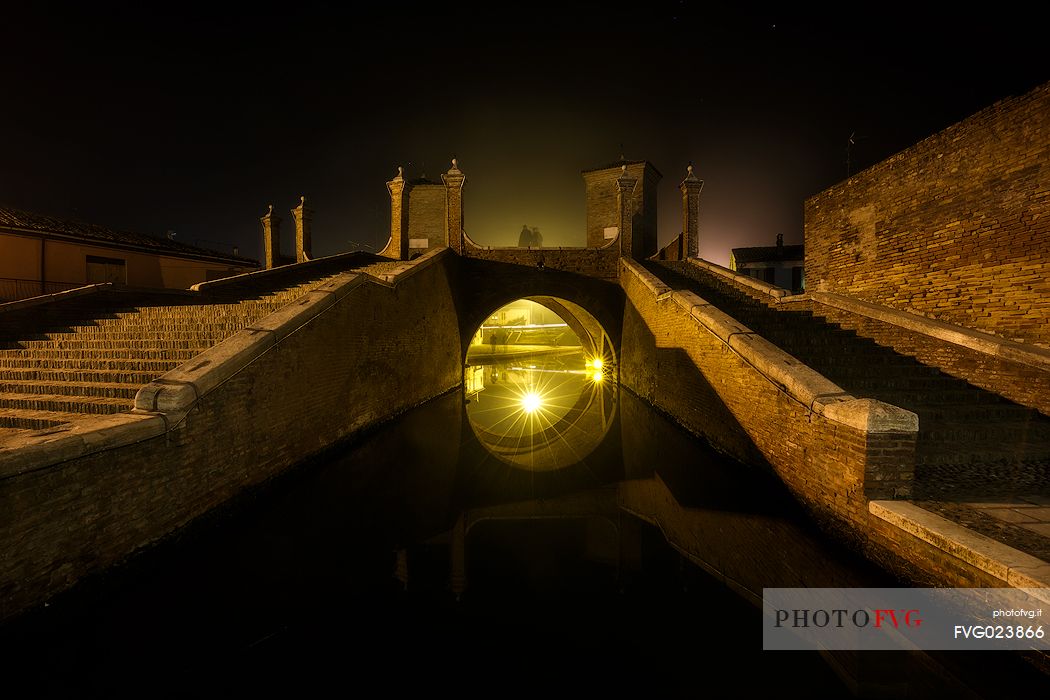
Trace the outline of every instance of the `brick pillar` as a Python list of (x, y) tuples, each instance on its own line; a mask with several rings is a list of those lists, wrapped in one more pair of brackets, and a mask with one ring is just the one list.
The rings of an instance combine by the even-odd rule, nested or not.
[(408, 207), (405, 198), (405, 181), (403, 175), (403, 168), (399, 165), (397, 176), (386, 184), (391, 197), (390, 242), (386, 250), (386, 254), (397, 259), (404, 260), (409, 258), (408, 237)]
[(698, 258), (699, 224), (699, 201), (704, 182), (696, 177), (693, 171), (692, 162), (687, 166), (687, 175), (680, 185), (680, 189), (682, 193), (682, 257)]
[(296, 262), (304, 262), (312, 259), (312, 255), (311, 251), (312, 245), (311, 238), (312, 210), (306, 208), (305, 201), (305, 196), (301, 196), (300, 204), (295, 208), (291, 210), (295, 223), (296, 231), (295, 245), (296, 253)]
[(635, 251), (638, 242), (634, 240), (633, 217), (635, 213), (634, 192), (637, 179), (627, 174), (627, 166), (623, 165), (621, 169), (621, 174), (617, 181), (617, 202), (619, 218), (619, 237), (620, 253), (622, 257), (636, 258)]
[(271, 269), (280, 265), (280, 227), (281, 219), (273, 213), (273, 206), (271, 203), (266, 214), (260, 218), (262, 228), (263, 246), (263, 263), (265, 269)]
[(458, 253), (463, 253), (463, 219), (462, 190), (466, 176), (458, 168), (457, 160), (452, 158), (452, 167), (447, 173), (442, 175), (446, 190), (446, 244)]

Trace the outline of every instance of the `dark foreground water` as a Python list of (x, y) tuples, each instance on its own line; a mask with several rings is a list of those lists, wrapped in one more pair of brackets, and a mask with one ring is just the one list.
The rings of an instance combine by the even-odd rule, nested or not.
[(604, 439), (594, 451), (572, 467), (536, 472), (512, 466), (494, 457), (473, 436), (460, 394), (438, 399), (259, 490), (105, 576), (94, 578), (42, 609), (1, 627), (4, 697), (221, 696), (391, 696), (465, 692), (498, 697), (524, 689), (558, 697), (566, 692), (615, 692), (664, 697), (674, 692), (714, 696), (1029, 697), (1048, 688), (1045, 679), (1016, 656), (1004, 654), (821, 654), (762, 651), (758, 601), (763, 586), (895, 586), (897, 582), (816, 532), (775, 480), (719, 457), (626, 393)]

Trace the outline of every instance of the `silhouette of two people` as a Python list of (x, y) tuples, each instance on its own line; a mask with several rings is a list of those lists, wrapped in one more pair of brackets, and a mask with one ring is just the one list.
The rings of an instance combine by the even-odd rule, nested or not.
[(518, 247), (540, 247), (543, 243), (542, 235), (538, 227), (532, 228), (524, 224), (519, 236)]

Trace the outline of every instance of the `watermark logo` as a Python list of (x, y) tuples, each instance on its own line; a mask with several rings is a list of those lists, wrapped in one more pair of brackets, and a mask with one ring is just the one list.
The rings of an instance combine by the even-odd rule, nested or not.
[(907, 588), (855, 589), (814, 589), (779, 588), (763, 590), (764, 617), (763, 649), (830, 649), (853, 650), (920, 649), (1050, 649), (1050, 643), (1044, 609), (1050, 611), (1050, 589), (915, 589)]

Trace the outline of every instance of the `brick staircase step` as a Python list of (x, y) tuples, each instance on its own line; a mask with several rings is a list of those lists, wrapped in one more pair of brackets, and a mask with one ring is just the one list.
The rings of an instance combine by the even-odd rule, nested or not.
[(24, 382), (29, 381), (55, 382), (116, 383), (143, 386), (167, 371), (114, 369), (96, 370), (80, 368), (57, 369), (48, 367), (36, 368), (0, 368), (0, 381)]
[(0, 366), (6, 361), (27, 359), (41, 361), (60, 360), (106, 361), (111, 359), (132, 360), (176, 360), (184, 362), (201, 353), (199, 350), (182, 348), (166, 349), (125, 349), (118, 346), (107, 349), (94, 349), (90, 350), (76, 349), (46, 350), (41, 349), (5, 350), (0, 351)]
[(157, 371), (163, 373), (184, 363), (184, 360), (157, 359), (116, 359), (108, 360), (70, 359), (8, 358), (0, 359), (0, 370), (9, 369), (38, 369), (103, 371), (108, 370)]
[(86, 339), (81, 336), (74, 334), (65, 339), (34, 341), (22, 341), (19, 348), (9, 348), (15, 350), (22, 350), (31, 352), (53, 350), (97, 350), (120, 349), (130, 350), (143, 349), (174, 349), (193, 350), (199, 353), (215, 344), (202, 338), (170, 338), (159, 336), (152, 338), (139, 338), (102, 339), (96, 338)]
[(20, 394), (0, 393), (0, 408), (12, 408), (16, 409), (88, 414), (107, 414), (120, 412), (132, 409), (134, 401), (126, 398), (33, 394)]
[(135, 383), (67, 381), (25, 380), (10, 380), (0, 378), (0, 393), (9, 394), (45, 394), (57, 395), (133, 399), (142, 384)]
[(25, 409), (6, 408), (0, 408), (0, 428), (24, 430), (38, 430), (65, 425), (84, 418), (84, 414)]

